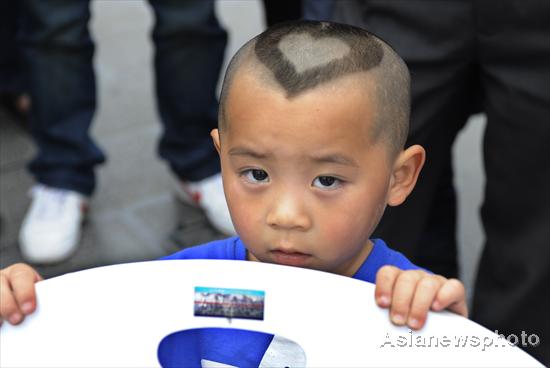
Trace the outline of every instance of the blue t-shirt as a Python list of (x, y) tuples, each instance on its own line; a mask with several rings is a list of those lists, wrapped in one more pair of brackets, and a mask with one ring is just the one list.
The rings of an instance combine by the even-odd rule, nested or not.
[[(239, 237), (233, 237), (225, 239), (218, 240), (201, 245), (188, 248), (162, 258), (165, 260), (188, 259), (210, 259), (233, 260), (246, 260), (246, 248)], [(392, 265), (402, 270), (419, 269), (402, 254), (389, 248), (383, 240), (379, 239), (373, 239), (373, 248), (365, 261), (353, 276), (356, 279), (373, 283), (375, 282), (375, 277), (378, 270), (385, 265)]]
[[(206, 328), (180, 331), (165, 337), (159, 345), (158, 356), (160, 364), (164, 367), (219, 367), (221, 363), (227, 366), (243, 367), (282, 366), (304, 366), (306, 357), (300, 347), (282, 337), (255, 331), (249, 331), (236, 329)], [(186, 249), (162, 258), (166, 260), (189, 259), (201, 259), (246, 260), (246, 248), (238, 236), (226, 239), (219, 240)], [(374, 283), (377, 271), (385, 265), (393, 265), (403, 270), (420, 269), (402, 254), (390, 249), (382, 239), (375, 239), (370, 254), (354, 275), (355, 279)]]

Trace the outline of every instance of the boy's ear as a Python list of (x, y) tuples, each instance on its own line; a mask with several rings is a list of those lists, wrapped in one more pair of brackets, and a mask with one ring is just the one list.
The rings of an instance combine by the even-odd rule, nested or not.
[(213, 141), (213, 143), (219, 155), (221, 152), (220, 147), (220, 141), (219, 130), (217, 129), (213, 129), (210, 134), (211, 137)]
[(392, 174), (387, 202), (389, 206), (397, 206), (404, 202), (407, 197), (412, 191), (417, 181), (420, 172), (424, 164), (426, 155), (424, 148), (418, 145), (413, 145), (400, 153), (398, 157), (395, 161)]

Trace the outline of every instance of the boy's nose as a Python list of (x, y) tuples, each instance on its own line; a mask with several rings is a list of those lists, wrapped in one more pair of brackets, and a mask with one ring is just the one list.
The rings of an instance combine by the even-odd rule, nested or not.
[(292, 196), (286, 197), (280, 196), (275, 201), (275, 203), (269, 212), (266, 219), (267, 224), (273, 228), (286, 229), (292, 229), (304, 231), (311, 227), (311, 220), (298, 199)]

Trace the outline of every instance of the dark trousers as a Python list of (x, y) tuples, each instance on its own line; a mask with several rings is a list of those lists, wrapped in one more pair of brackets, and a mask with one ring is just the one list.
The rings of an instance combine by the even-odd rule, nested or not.
[(388, 210), (375, 234), (423, 266), (452, 277), (457, 274), (456, 247), (456, 209), (454, 189), (452, 183), (451, 146), (470, 114), (481, 109), (488, 117), (483, 146), (486, 182), (481, 216), (486, 237), (475, 286), (472, 318), (481, 324), (506, 335), (537, 334), (541, 343), (538, 347), (526, 346), (526, 350), (546, 364), (550, 363), (550, 305), (549, 301), (550, 261), (550, 44), (550, 2), (543, 0), (456, 1), (370, 0), (364, 1), (336, 1), (335, 18), (340, 21), (359, 25), (375, 33), (392, 45), (408, 64), (412, 77), (412, 106), (411, 129), (408, 144), (421, 144), (427, 149), (427, 161), (416, 188), (404, 205)]
[[(30, 81), (30, 93), (32, 100), (31, 127), (38, 149), (37, 155), (28, 167), (38, 182), (55, 187), (74, 190), (88, 195), (93, 192), (95, 185), (94, 167), (105, 161), (105, 157), (88, 133), (96, 107), (96, 88), (92, 60), (94, 45), (88, 29), (90, 16), (89, 1), (59, 0), (25, 0), (28, 19), (23, 40)], [(158, 110), (164, 127), (158, 150), (161, 157), (167, 161), (174, 172), (181, 179), (196, 181), (219, 172), (218, 158), (209, 136), (209, 131), (217, 126), (217, 101), (215, 91), (223, 59), (227, 36), (216, 20), (213, 0), (150, 0), (156, 19), (152, 36), (156, 47), (154, 61)]]
[(263, 0), (266, 24), (268, 27), (273, 25), (277, 23), (284, 22), (292, 20), (296, 20), (302, 18), (302, 0)]
[(16, 1), (2, 1), (0, 4), (0, 95), (7, 94), (19, 94), (25, 91), (25, 86), (24, 73), (22, 67), (22, 60), (21, 50), (17, 40), (18, 35), (22, 25), (23, 20), (21, 8), (21, 4)]

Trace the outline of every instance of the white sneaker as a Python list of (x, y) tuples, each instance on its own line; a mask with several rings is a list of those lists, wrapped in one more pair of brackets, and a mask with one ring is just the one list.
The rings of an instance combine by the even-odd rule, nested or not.
[(68, 190), (54, 188), (39, 184), (33, 187), (31, 191), (32, 202), (23, 222), (19, 235), (19, 243), (22, 255), (27, 262), (43, 264), (59, 262), (69, 257), (76, 249), (80, 240), (82, 223), (87, 204), (87, 200), (82, 194)]
[(232, 236), (237, 235), (232, 223), (224, 194), (221, 174), (219, 173), (197, 182), (180, 182), (176, 189), (176, 193), (179, 199), (188, 204), (201, 208), (205, 213), (211, 224), (219, 231), (227, 235)]

